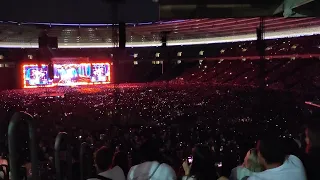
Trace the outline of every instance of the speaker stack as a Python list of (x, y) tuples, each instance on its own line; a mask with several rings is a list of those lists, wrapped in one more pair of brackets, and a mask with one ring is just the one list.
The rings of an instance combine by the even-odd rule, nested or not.
[(121, 67), (120, 68), (120, 63), (126, 56), (125, 57), (126, 51), (125, 52), (126, 44), (126, 25), (124, 22), (120, 22), (118, 25), (118, 44), (119, 44), (118, 48), (115, 48), (115, 55), (113, 59), (113, 82), (116, 84), (120, 83), (122, 78), (119, 76), (122, 76)]
[(54, 79), (54, 72), (53, 63), (51, 62), (48, 66), (48, 75), (50, 79)]
[(124, 22), (120, 22), (119, 25), (119, 48), (121, 49), (125, 49), (126, 43), (126, 26)]
[(46, 35), (42, 35), (44, 36), (40, 36), (38, 39), (38, 44), (40, 49), (43, 48), (58, 48), (58, 38), (56, 37), (50, 37)]
[[(54, 74), (53, 65), (51, 59), (52, 54), (51, 53), (50, 49), (54, 49), (58, 48), (58, 38), (56, 37), (49, 37), (46, 33), (46, 31), (44, 31), (40, 36), (38, 39), (39, 50), (40, 54), (39, 60), (45, 60), (45, 63), (48, 64), (48, 75), (50, 79), (52, 79), (54, 78)], [(42, 62), (39, 62), (39, 66), (40, 64)]]

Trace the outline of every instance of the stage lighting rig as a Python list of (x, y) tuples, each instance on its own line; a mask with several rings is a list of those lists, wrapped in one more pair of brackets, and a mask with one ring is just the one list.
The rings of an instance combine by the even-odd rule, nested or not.
[(38, 41), (39, 46), (39, 50), (37, 53), (38, 65), (40, 68), (42, 63), (48, 64), (48, 75), (50, 79), (53, 79), (53, 64), (51, 59), (54, 55), (52, 49), (57, 49), (58, 47), (58, 38), (56, 37), (49, 37), (48, 34), (48, 29), (51, 27), (46, 26), (45, 26), (38, 27), (42, 29), (42, 30), (39, 36)]

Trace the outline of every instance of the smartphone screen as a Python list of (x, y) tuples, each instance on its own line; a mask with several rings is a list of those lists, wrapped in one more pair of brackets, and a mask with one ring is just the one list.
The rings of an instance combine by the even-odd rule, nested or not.
[(188, 157), (188, 162), (190, 165), (193, 161), (193, 158), (192, 157)]
[(222, 167), (222, 162), (217, 162), (219, 163), (215, 163), (216, 167)]

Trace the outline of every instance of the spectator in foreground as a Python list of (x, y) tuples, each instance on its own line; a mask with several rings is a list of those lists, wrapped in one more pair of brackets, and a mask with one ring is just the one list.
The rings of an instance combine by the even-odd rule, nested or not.
[(183, 164), (183, 168), (185, 172), (185, 176), (181, 179), (184, 180), (216, 180), (218, 176), (217, 172), (216, 171), (214, 158), (213, 153), (209, 146), (201, 145), (197, 145), (194, 149), (192, 155), (192, 159), (193, 159), (190, 165), (189, 164), (188, 160), (186, 160)]
[(0, 156), (0, 165), (8, 165), (8, 161), (7, 160), (5, 157), (4, 153), (1, 153)]
[(293, 155), (287, 156), (285, 149), (281, 140), (277, 139), (269, 139), (267, 140), (260, 140), (257, 147), (259, 160), (266, 170), (262, 172), (258, 173), (254, 173), (253, 175), (248, 178), (248, 180), (282, 180), (286, 179), (295, 180), (307, 180), (305, 172), (304, 167), (300, 159)]
[(125, 180), (125, 176), (121, 168), (117, 166), (114, 167), (110, 169), (112, 162), (113, 152), (109, 149), (106, 147), (101, 147), (95, 154), (95, 161), (96, 167), (98, 174), (96, 178), (89, 179), (92, 180), (106, 180), (110, 179), (117, 180)]
[(8, 162), (4, 156), (4, 153), (1, 153), (0, 156), (0, 166), (2, 166), (3, 170), (4, 171), (0, 171), (0, 179), (4, 179), (5, 174), (9, 172), (6, 171), (8, 171), (7, 166), (8, 168)]
[(125, 177), (128, 173), (129, 169), (128, 161), (128, 157), (126, 153), (122, 151), (118, 151), (120, 152), (116, 152), (113, 157), (112, 168), (118, 167), (117, 166), (121, 168), (125, 175)]
[(254, 149), (250, 149), (247, 153), (246, 156), (242, 165), (237, 167), (232, 170), (229, 180), (242, 180), (250, 176), (255, 172), (259, 172), (263, 171), (263, 167), (262, 166), (259, 162), (258, 158), (258, 154), (257, 149), (253, 148)]
[(161, 163), (161, 156), (159, 150), (159, 148), (155, 142), (151, 140), (147, 140), (140, 148), (140, 150), (143, 157), (143, 163), (133, 166), (129, 171), (127, 179), (130, 180), (175, 180), (176, 176), (175, 172), (172, 167), (165, 163)]
[(320, 149), (320, 123), (318, 119), (310, 122), (307, 126), (306, 131), (305, 129), (306, 139), (305, 137), (306, 145), (306, 156), (304, 160), (304, 163), (306, 167), (306, 169), (308, 180), (319, 180), (320, 178), (319, 170), (320, 154), (319, 155)]

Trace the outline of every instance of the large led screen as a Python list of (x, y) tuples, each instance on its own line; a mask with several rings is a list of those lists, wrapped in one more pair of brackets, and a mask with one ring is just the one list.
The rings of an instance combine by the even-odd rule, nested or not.
[(110, 64), (108, 63), (93, 63), (92, 66), (92, 74), (91, 81), (94, 82), (110, 82)]
[(54, 76), (53, 83), (58, 85), (61, 86), (82, 85), (89, 84), (91, 81), (91, 64), (87, 63), (81, 63), (79, 64), (54, 64)]
[(40, 65), (35, 64), (31, 65), (24, 65), (23, 68), (24, 88), (42, 87), (65, 86), (89, 85), (96, 84), (107, 84), (111, 82), (111, 75), (110, 68), (111, 68), (109, 63), (65, 63), (61, 62), (59, 63), (54, 63), (52, 71), (53, 75), (53, 79), (50, 79), (49, 73), (50, 69), (49, 66), (44, 64)]
[(29, 87), (42, 86), (50, 85), (51, 83), (48, 76), (48, 66), (46, 65), (24, 65), (23, 68), (24, 82), (24, 86), (25, 88)]

